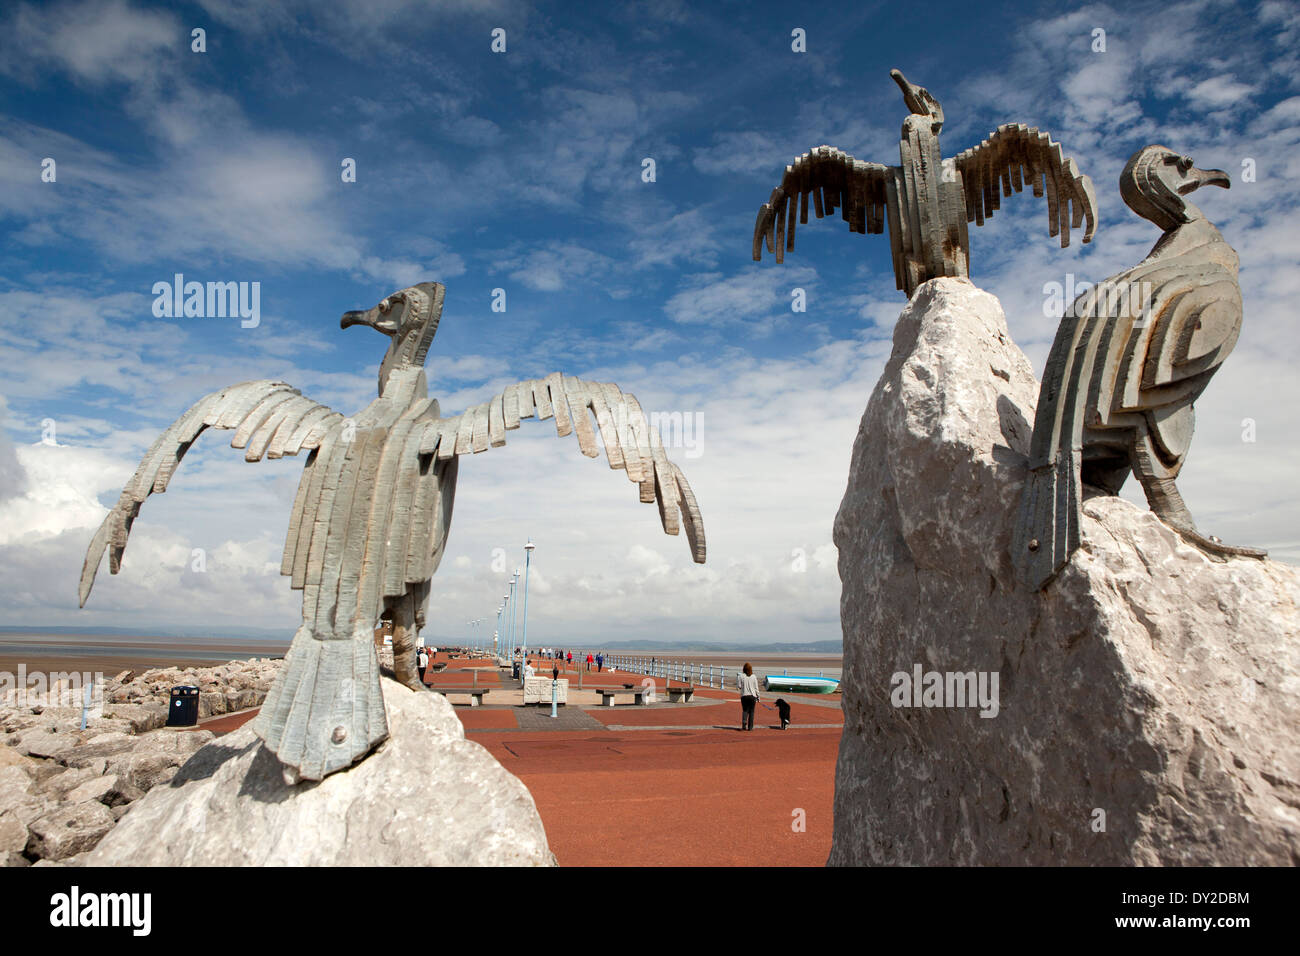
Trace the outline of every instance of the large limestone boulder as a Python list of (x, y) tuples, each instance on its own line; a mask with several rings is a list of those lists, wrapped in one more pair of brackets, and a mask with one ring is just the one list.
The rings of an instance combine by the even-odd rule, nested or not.
[(537, 810), (527, 789), (478, 744), (467, 741), (451, 706), (438, 694), (414, 691), (386, 678), (382, 681), (391, 737), (365, 760), (320, 782), (285, 783), (283, 766), (246, 726), (201, 748), (166, 785), (156, 787), (139, 800), (94, 850), (79, 860), (85, 865), (550, 865), (554, 863)]
[[(842, 585), (845, 727), (838, 759), (831, 864), (1294, 864), (1300, 857), (1300, 574), (1289, 565), (1248, 559), (1212, 562), (1141, 507), (1115, 497), (1094, 496), (1085, 501), (1081, 549), (1043, 593), (1028, 593), (1015, 582), (1009, 552), (1038, 390), (1032, 368), (1009, 336), (998, 300), (963, 279), (942, 278), (920, 287), (895, 329), (893, 354), (868, 404), (853, 451), (850, 481), (834, 526)], [(927, 706), (924, 694), (905, 692), (919, 665), (920, 674), (975, 674), (997, 706)]]

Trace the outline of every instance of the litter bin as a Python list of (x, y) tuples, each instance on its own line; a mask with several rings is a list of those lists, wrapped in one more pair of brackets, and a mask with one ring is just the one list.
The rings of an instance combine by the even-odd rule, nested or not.
[(195, 686), (178, 686), (172, 688), (170, 694), (170, 702), (166, 726), (179, 726), (184, 727), (195, 726), (198, 721), (199, 688)]

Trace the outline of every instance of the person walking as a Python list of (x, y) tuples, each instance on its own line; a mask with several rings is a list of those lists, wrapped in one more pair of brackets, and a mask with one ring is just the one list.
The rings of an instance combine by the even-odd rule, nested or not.
[(746, 662), (743, 667), (743, 674), (738, 675), (738, 688), (741, 694), (742, 712), (742, 731), (753, 731), (755, 708), (759, 698), (759, 684), (758, 677), (753, 674), (751, 664)]
[(590, 671), (593, 663), (594, 663), (594, 658), (593, 653), (589, 652), (586, 658), (586, 667), (587, 671)]
[(427, 654), (425, 648), (421, 647), (418, 651), (417, 658), (417, 668), (420, 681), (424, 684), (426, 671), (429, 663), (429, 659)]
[(572, 669), (573, 663), (573, 655), (570, 649), (567, 654), (567, 664), (566, 671)]
[(603, 670), (604, 657), (602, 652), (602, 654), (596, 654), (596, 661), (598, 673)]

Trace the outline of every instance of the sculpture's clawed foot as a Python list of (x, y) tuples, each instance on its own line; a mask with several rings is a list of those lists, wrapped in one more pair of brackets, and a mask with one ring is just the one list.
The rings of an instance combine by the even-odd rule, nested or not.
[(1172, 526), (1175, 531), (1189, 543), (1201, 550), (1213, 558), (1244, 557), (1263, 559), (1267, 557), (1267, 551), (1260, 549), (1229, 545), (1224, 543), (1216, 537), (1207, 537), (1194, 530), (1176, 526)]

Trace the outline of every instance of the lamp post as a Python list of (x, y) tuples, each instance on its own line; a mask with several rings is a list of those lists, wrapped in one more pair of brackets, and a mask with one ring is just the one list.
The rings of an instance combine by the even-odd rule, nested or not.
[[(528, 590), (528, 572), (530, 565), (531, 553), (536, 548), (529, 538), (524, 547), (526, 554), (526, 559), (524, 579), (524, 599), (522, 633), (522, 645), (526, 654), (527, 642), (527, 612)], [(518, 570), (516, 570), (516, 576), (518, 576)]]
[(504, 658), (508, 664), (513, 663), (513, 645), (509, 625), (511, 596), (510, 589), (503, 597), (502, 611), (505, 628), (503, 640), (504, 654)]
[(505, 629), (503, 643), (505, 652), (504, 656), (508, 663), (513, 659), (513, 647), (510, 643), (509, 624), (509, 601), (510, 595), (508, 591), (503, 597), (502, 612), (504, 616)]
[[(520, 570), (516, 568), (511, 579), (511, 591), (512, 597), (510, 613), (510, 626), (511, 642), (512, 650), (516, 643), (516, 639), (517, 631), (516, 627), (517, 615), (517, 602), (514, 600), (514, 596), (517, 592), (517, 587), (520, 576)], [(526, 661), (526, 647), (521, 646), (521, 669)]]

